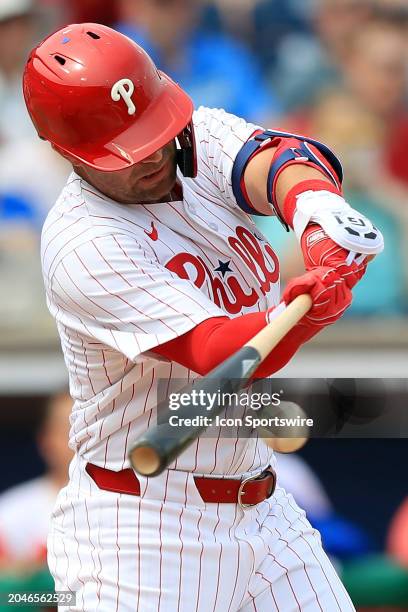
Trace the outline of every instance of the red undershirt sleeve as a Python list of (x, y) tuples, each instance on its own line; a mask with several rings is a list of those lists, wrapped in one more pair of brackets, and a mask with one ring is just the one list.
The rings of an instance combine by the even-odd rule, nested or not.
[[(231, 319), (224, 317), (216, 317), (208, 319), (183, 335), (178, 337), (155, 348), (153, 352), (190, 369), (201, 375), (205, 375), (237, 351), (266, 325), (265, 312), (252, 313)], [(260, 378), (269, 376), (284, 367), (302, 344), (315, 335), (318, 330), (301, 325), (297, 325), (287, 334), (255, 372), (254, 377)]]

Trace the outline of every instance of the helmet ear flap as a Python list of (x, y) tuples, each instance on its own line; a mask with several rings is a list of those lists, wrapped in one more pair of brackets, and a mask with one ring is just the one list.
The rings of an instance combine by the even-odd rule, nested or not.
[(180, 147), (177, 151), (177, 163), (183, 175), (188, 178), (195, 178), (197, 174), (197, 163), (194, 130), (191, 121), (177, 137), (178, 142)]

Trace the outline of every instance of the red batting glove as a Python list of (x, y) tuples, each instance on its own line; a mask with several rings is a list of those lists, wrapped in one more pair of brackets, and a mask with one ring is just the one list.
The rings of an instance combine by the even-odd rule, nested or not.
[(333, 323), (339, 319), (350, 305), (352, 300), (352, 294), (345, 280), (334, 269), (327, 267), (317, 267), (307, 272), (302, 276), (292, 279), (287, 285), (282, 296), (283, 300), (287, 305), (298, 296), (305, 293), (310, 294), (313, 304), (306, 316), (302, 318), (299, 324), (304, 325), (310, 328), (322, 328)]
[(301, 247), (305, 264), (306, 270), (312, 270), (318, 267), (327, 266), (334, 269), (345, 281), (349, 289), (352, 289), (365, 273), (367, 265), (366, 258), (360, 265), (353, 262), (349, 266), (346, 262), (349, 252), (330, 239), (319, 224), (311, 223), (306, 228), (301, 239)]

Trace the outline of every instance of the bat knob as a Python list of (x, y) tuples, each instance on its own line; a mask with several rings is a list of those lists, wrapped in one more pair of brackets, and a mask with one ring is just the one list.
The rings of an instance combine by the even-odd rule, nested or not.
[(296, 452), (302, 448), (307, 442), (309, 438), (265, 438), (264, 440), (268, 446), (276, 452), (283, 453), (291, 453)]
[[(309, 428), (305, 425), (288, 425), (284, 426), (275, 426), (261, 427), (260, 430), (263, 438), (267, 445), (275, 451), (283, 453), (288, 453), (295, 452), (304, 446), (309, 438)], [(293, 402), (285, 402), (280, 403), (279, 409), (271, 406), (264, 408), (261, 412), (263, 416), (275, 416), (279, 418), (284, 418), (289, 420), (298, 418), (306, 421), (307, 415), (299, 405)]]
[(161, 463), (160, 456), (154, 448), (146, 445), (140, 445), (133, 448), (129, 454), (129, 459), (134, 470), (141, 475), (146, 476), (152, 476), (160, 473)]

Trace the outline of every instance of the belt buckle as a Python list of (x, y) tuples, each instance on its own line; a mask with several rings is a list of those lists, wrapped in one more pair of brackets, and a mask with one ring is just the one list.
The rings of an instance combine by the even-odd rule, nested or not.
[(244, 510), (250, 507), (257, 505), (257, 503), (253, 504), (246, 504), (242, 502), (242, 498), (245, 494), (245, 493), (244, 489), (246, 484), (251, 481), (255, 480), (259, 478), (268, 471), (270, 470), (266, 469), (255, 475), (250, 476), (242, 480), (238, 490), (238, 496), (237, 494), (238, 499), (237, 503), (242, 510)]

